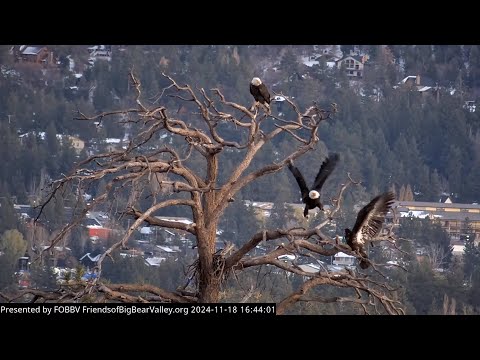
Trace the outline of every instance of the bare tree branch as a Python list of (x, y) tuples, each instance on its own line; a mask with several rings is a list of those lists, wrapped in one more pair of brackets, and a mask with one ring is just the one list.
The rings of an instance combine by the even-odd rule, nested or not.
[[(96, 185), (104, 178), (107, 184), (104, 193), (86, 206), (81, 207), (77, 218), (63, 228), (50, 244), (50, 248), (54, 246), (90, 212), (101, 204), (113, 207), (115, 197), (126, 198), (124, 203), (116, 202), (118, 221), (124, 216), (132, 216), (134, 221), (121, 238), (103, 252), (97, 262), (99, 277), (92, 284), (64, 287), (60, 293), (22, 292), (37, 301), (63, 301), (68, 298), (77, 301), (96, 295), (95, 301), (143, 302), (218, 302), (221, 286), (230, 275), (254, 266), (276, 268), (304, 279), (302, 285), (279, 303), (278, 310), (283, 313), (296, 302), (315, 301), (326, 303), (347, 302), (359, 305), (366, 313), (370, 311), (397, 314), (403, 311), (397, 302), (385, 294), (396, 289), (352, 271), (332, 272), (325, 267), (316, 273), (307, 272), (295, 261), (286, 263), (278, 257), (289, 254), (316, 259), (319, 255), (332, 256), (341, 251), (359, 257), (348, 245), (339, 243), (338, 236), (332, 239), (321, 230), (333, 222), (342, 205), (343, 196), (350, 185), (360, 183), (347, 174), (348, 180), (342, 184), (325, 218), (311, 228), (300, 227), (259, 231), (237, 249), (227, 243), (223, 250), (217, 251), (215, 245), (219, 220), (235, 195), (243, 188), (257, 179), (282, 170), (290, 161), (301, 157), (314, 149), (319, 140), (318, 133), (320, 124), (338, 111), (335, 103), (329, 110), (321, 109), (316, 103), (303, 110), (287, 96), (282, 95), (294, 114), (291, 119), (283, 119), (257, 107), (252, 111), (247, 107), (230, 100), (217, 88), (208, 91), (188, 85), (181, 85), (169, 75), (162, 74), (169, 83), (157, 96), (151, 109), (143, 103), (140, 82), (132, 71), (129, 76), (135, 92), (135, 107), (120, 111), (112, 111), (90, 116), (78, 112), (77, 120), (98, 121), (113, 117), (122, 125), (135, 127), (137, 133), (123, 149), (92, 155), (80, 162), (69, 175), (53, 182), (39, 212), (69, 185), (74, 183), (79, 190)], [(144, 222), (156, 226), (185, 231), (196, 237), (198, 257), (189, 267), (187, 284), (174, 293), (146, 284), (108, 284), (102, 280), (102, 262), (116, 250), (125, 247), (133, 233)], [(276, 161), (251, 171), (252, 163), (264, 145), (282, 135), (292, 139), (296, 148)], [(191, 212), (192, 224), (158, 218), (154, 212), (173, 206), (186, 206)], [(243, 155), (225, 181), (219, 176), (220, 160), (219, 155), (226, 149)], [(317, 286), (329, 286), (352, 289), (352, 296), (323, 297), (312, 293)], [(284, 237), (286, 242), (261, 256), (251, 256), (251, 252), (263, 241), (270, 243)], [(157, 139), (164, 139), (164, 133), (186, 145), (181, 153), (172, 146), (150, 146)], [(160, 102), (166, 97), (180, 104), (179, 110), (174, 115)], [(228, 136), (223, 127), (229, 127), (240, 133), (241, 137)], [(393, 233), (391, 227), (384, 238), (395, 246)], [(373, 272), (381, 275), (380, 264), (372, 264)], [(254, 291), (252, 285), (243, 300), (253, 297)], [(202, 163), (193, 164), (198, 154)], [(197, 172), (200, 165), (205, 167), (203, 172)], [(4, 294), (0, 295), (9, 301), (13, 301)]]

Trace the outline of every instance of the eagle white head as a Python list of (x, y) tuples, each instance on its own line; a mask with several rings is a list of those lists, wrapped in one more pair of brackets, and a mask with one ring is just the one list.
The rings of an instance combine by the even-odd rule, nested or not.
[(309, 197), (312, 199), (318, 199), (320, 196), (319, 192), (314, 190), (313, 190), (309, 192)]
[(251, 82), (252, 85), (257, 86), (261, 85), (262, 83), (263, 82), (259, 79), (261, 78), (255, 77), (254, 77)]

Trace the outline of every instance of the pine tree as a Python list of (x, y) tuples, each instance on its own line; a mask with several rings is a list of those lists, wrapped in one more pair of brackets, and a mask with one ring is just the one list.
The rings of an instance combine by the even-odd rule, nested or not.
[(404, 200), (407, 201), (414, 201), (414, 195), (412, 190), (410, 184), (407, 184), (406, 190), (405, 191)]
[(22, 235), (18, 230), (14, 229), (12, 230), (8, 230), (3, 233), (0, 238), (0, 260), (0, 290), (8, 286), (13, 284), (15, 271), (17, 271), (18, 261), (20, 257), (24, 255), (27, 248), (27, 244)]
[(402, 185), (399, 192), (398, 200), (401, 201), (405, 201), (405, 187), (402, 183)]
[(475, 245), (474, 240), (476, 239), (472, 236), (466, 239), (465, 244), (464, 252), (463, 254), (464, 272), (466, 279), (471, 279), (475, 271), (480, 268), (480, 247)]
[(18, 228), (19, 221), (12, 201), (12, 198), (9, 193), (3, 192), (0, 197), (0, 233), (4, 233), (7, 229), (14, 229)]

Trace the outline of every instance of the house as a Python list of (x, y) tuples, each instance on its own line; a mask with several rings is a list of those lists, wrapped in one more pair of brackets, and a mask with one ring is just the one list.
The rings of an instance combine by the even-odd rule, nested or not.
[(408, 75), (397, 84), (400, 86), (409, 87), (423, 94), (436, 91), (438, 87), (435, 81), (425, 76), (415, 75)]
[(295, 260), (296, 258), (296, 256), (292, 254), (285, 254), (277, 257), (277, 259), (286, 262), (291, 262)]
[(144, 260), (147, 266), (156, 266), (156, 267), (160, 266), (161, 263), (166, 260), (166, 258), (160, 257), (148, 257), (150, 258), (145, 258)]
[(337, 252), (339, 253), (335, 254), (333, 262), (333, 265), (340, 266), (354, 266), (355, 261), (355, 257), (342, 252)]
[(353, 78), (362, 78), (364, 71), (364, 65), (369, 58), (365, 55), (362, 56), (358, 55), (349, 55), (341, 59), (336, 61), (336, 65), (338, 69), (344, 69), (348, 77)]
[(452, 248), (452, 255), (455, 256), (459, 256), (459, 257), (463, 256), (465, 247), (464, 245), (453, 245)]
[(45, 66), (54, 64), (53, 52), (48, 50), (48, 48), (44, 46), (34, 46), (22, 45), (14, 50), (15, 56), (16, 61), (26, 63), (40, 64)]
[(92, 255), (91, 253), (86, 253), (79, 259), (82, 264), (86, 267), (88, 268), (92, 268), (96, 266), (99, 259), (100, 259), (101, 255), (100, 253), (96, 255)]
[(464, 108), (468, 110), (468, 111), (473, 113), (474, 112), (476, 111), (476, 105), (474, 100), (467, 100), (469, 101), (465, 101), (465, 105), (462, 107)]
[(171, 247), (156, 245), (156, 248), (158, 248), (158, 252), (165, 257), (170, 256), (174, 256), (179, 253), (181, 253), (181, 251), (178, 246), (171, 246)]
[(303, 271), (307, 273), (314, 274), (323, 271), (327, 271), (327, 265), (322, 263), (322, 264), (309, 263), (307, 264), (302, 264), (297, 266)]
[(409, 75), (402, 79), (398, 84), (393, 87), (394, 89), (401, 88), (408, 89), (411, 91), (417, 91), (422, 97), (426, 97), (432, 95), (436, 96), (437, 104), (440, 100), (440, 91), (441, 87), (439, 87), (437, 82), (425, 76), (415, 75)]
[(107, 138), (103, 141), (105, 145), (105, 151), (110, 152), (118, 150), (121, 148), (122, 148), (122, 140), (118, 138)]
[(447, 203), (451, 204), (452, 202), (451, 198), (449, 197), (451, 196), (446, 195), (442, 195), (439, 200), (439, 202), (443, 203)]
[[(98, 239), (107, 240), (112, 233), (112, 229), (107, 228), (100, 225), (93, 225), (89, 224), (85, 226), (88, 230), (88, 234), (89, 238), (93, 239), (98, 240)], [(89, 223), (95, 221), (92, 219), (86, 219)]]
[(111, 61), (112, 51), (111, 45), (94, 45), (96, 46), (88, 47), (88, 51), (90, 55), (88, 61), (90, 65), (94, 65), (94, 64), (97, 59)]

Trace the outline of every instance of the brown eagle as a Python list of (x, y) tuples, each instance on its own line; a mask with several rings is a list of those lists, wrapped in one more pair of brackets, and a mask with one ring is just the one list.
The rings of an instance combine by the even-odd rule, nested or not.
[(374, 241), (374, 238), (380, 233), (386, 215), (390, 209), (394, 202), (395, 196), (393, 192), (387, 192), (373, 198), (370, 202), (359, 211), (355, 224), (352, 230), (345, 228), (345, 235), (346, 241), (353, 251), (357, 252), (365, 259), (361, 259), (359, 264), (362, 269), (366, 269), (370, 266), (365, 249), (369, 242)]

